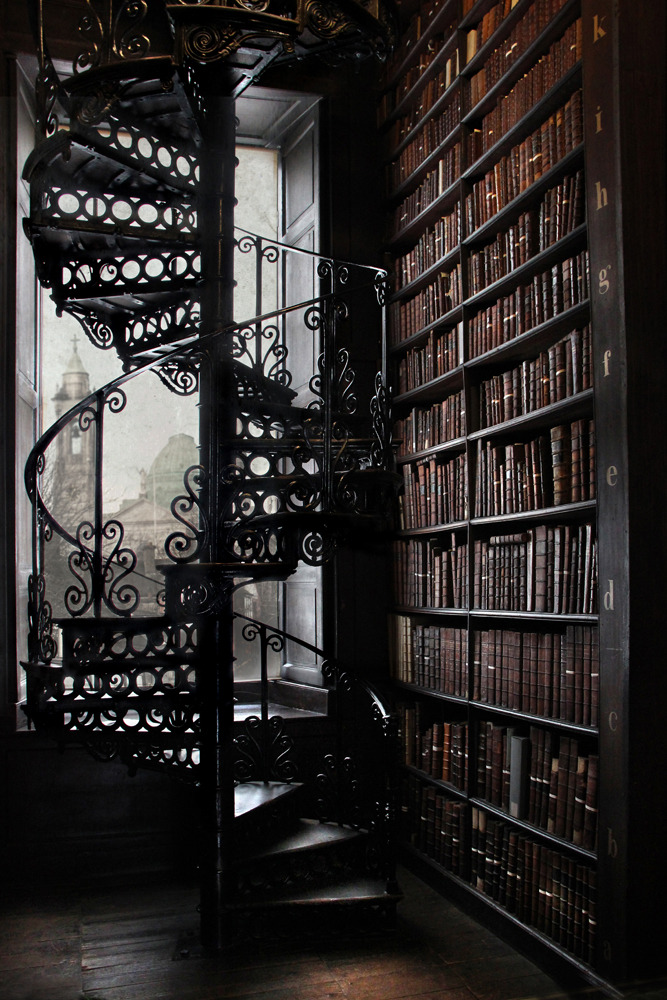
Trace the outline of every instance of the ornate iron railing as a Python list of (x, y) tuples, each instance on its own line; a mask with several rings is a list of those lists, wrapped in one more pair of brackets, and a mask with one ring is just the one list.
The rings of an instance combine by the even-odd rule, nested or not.
[[(296, 557), (316, 563), (326, 557), (327, 534), (335, 534), (331, 516), (371, 514), (380, 510), (392, 485), (386, 477), (373, 475), (389, 469), (387, 401), (383, 374), (379, 373), (366, 420), (359, 414), (354, 374), (346, 347), (339, 347), (339, 327), (348, 310), (337, 292), (331, 291), (312, 301), (289, 306), (199, 338), (195, 343), (139, 365), (75, 404), (48, 429), (32, 451), (25, 470), (26, 487), (33, 504), (34, 559), (30, 590), (30, 661), (50, 662), (56, 652), (50, 622), (53, 603), (47, 596), (46, 548), (59, 538), (69, 573), (68, 583), (56, 603), (61, 612), (72, 617), (130, 616), (145, 613), (145, 600), (137, 583), (137, 554), (126, 546), (122, 515), (105, 518), (102, 489), (106, 430), (126, 405), (125, 384), (153, 371), (175, 392), (185, 395), (197, 392), (199, 371), (210, 348), (224, 343), (238, 395), (231, 403), (237, 418), (237, 436), (230, 444), (230, 463), (225, 474), (226, 500), (220, 514), (227, 527), (227, 559), (241, 574), (253, 564), (294, 567)], [(63, 431), (75, 425), (79, 435), (94, 434), (92, 511), (76, 525), (67, 525), (50, 506), (43, 484), (50, 481), (49, 449)], [(180, 565), (196, 562), (204, 548), (208, 529), (198, 498), (204, 471), (199, 465), (185, 471), (184, 490), (171, 504), (175, 528), (164, 540), (164, 560)], [(299, 312), (308, 336), (317, 333), (321, 348), (317, 373), (309, 381), (310, 402), (294, 407), (284, 327)], [(290, 248), (246, 234), (241, 239), (252, 239), (259, 263), (268, 256), (290, 253)], [(320, 273), (349, 275), (352, 266), (318, 258)], [(379, 291), (382, 302), (384, 273), (371, 268), (373, 297)], [(164, 582), (154, 578), (151, 601), (162, 606)], [(290, 538), (290, 515), (300, 515), (299, 539)], [(261, 269), (258, 263), (257, 301), (261, 303)]]

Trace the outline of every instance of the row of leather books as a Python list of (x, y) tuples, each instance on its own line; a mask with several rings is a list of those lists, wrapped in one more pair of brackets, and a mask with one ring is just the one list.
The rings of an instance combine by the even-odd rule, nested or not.
[(401, 831), (403, 840), (447, 870), (467, 881), (469, 876), (469, 806), (467, 802), (450, 798), (438, 788), (422, 781), (415, 775), (405, 775), (401, 788)]
[(560, 947), (586, 962), (592, 962), (595, 949), (596, 921), (596, 880), (594, 870), (566, 853), (547, 846), (513, 826), (510, 822), (492, 817), (483, 808), (471, 806), (471, 885), (494, 900), (523, 923), (532, 926), (555, 942)]
[(429, 725), (422, 719), (421, 706), (418, 702), (401, 706), (400, 712), (403, 755), (404, 763), (417, 769), (440, 781), (446, 782), (461, 790), (467, 789), (469, 733), (468, 723), (459, 721), (438, 720)]
[(579, 18), (566, 29), (563, 35), (552, 44), (548, 52), (540, 58), (528, 72), (518, 80), (510, 91), (502, 97), (494, 107), (473, 130), (470, 139), (470, 163), (474, 161), (486, 152), (538, 103), (542, 96), (556, 84), (581, 59), (581, 19)]
[(428, 407), (414, 407), (406, 417), (395, 422), (393, 433), (393, 441), (397, 448), (397, 457), (403, 457), (422, 452), (438, 445), (460, 438), (465, 432), (465, 415), (463, 391), (446, 397), (440, 402)]
[(596, 627), (588, 625), (568, 625), (564, 632), (521, 632), (509, 629), (480, 630), (473, 633), (473, 658), (472, 699), (477, 702), (590, 727), (598, 726), (599, 706), (599, 634)]
[(596, 614), (598, 604), (597, 569), (597, 541), (592, 523), (562, 525), (542, 524), (523, 532), (492, 536), (487, 540), (477, 539), (474, 543), (473, 607), (477, 609), (560, 614)]
[(499, 159), (473, 187), (465, 202), (467, 234), (472, 234), (544, 175), (583, 142), (583, 119), (581, 90), (576, 90), (564, 105), (551, 114), (532, 133)]
[(544, 194), (538, 206), (521, 214), (516, 223), (496, 235), (494, 240), (468, 256), (468, 285), (478, 291), (503, 277), (578, 227), (585, 219), (583, 192), (583, 171), (579, 170), (573, 176), (567, 176)]
[(461, 242), (461, 217), (460, 202), (457, 201), (453, 210), (425, 229), (416, 245), (407, 253), (397, 258), (394, 263), (394, 272), (397, 291), (405, 287), (448, 255)]
[(589, 254), (587, 250), (567, 258), (536, 274), (507, 295), (501, 296), (490, 306), (486, 306), (467, 320), (467, 349), (469, 359), (486, 353), (540, 326), (567, 310), (585, 302), (589, 295)]
[(403, 490), (399, 498), (399, 528), (406, 530), (446, 524), (467, 519), (468, 512), (467, 465), (465, 452), (451, 458), (435, 457), (401, 465)]
[(461, 324), (457, 324), (454, 328), (443, 330), (431, 330), (424, 346), (409, 349), (398, 363), (398, 394), (404, 393), (427, 383), (443, 375), (457, 367), (459, 363), (459, 351)]
[(423, 688), (459, 697), (467, 697), (467, 652), (468, 634), (467, 629), (421, 624), (404, 615), (392, 615), (390, 621), (390, 666), (392, 678), (402, 683), (416, 685)]
[(472, 109), (483, 98), (523, 55), (536, 39), (543, 29), (544, 25), (553, 19), (568, 0), (537, 0), (527, 10), (510, 34), (500, 42), (485, 58), (483, 67), (470, 78), (470, 105)]
[(452, 99), (439, 114), (427, 119), (414, 137), (387, 168), (387, 186), (390, 193), (399, 188), (448, 137), (460, 123), (461, 111), (461, 100), (460, 89), (452, 93)]
[(416, 189), (403, 199), (393, 213), (393, 223), (392, 236), (397, 237), (406, 226), (414, 220), (449, 189), (460, 177), (462, 168), (462, 147), (460, 141), (445, 150), (433, 169), (428, 172), (425, 178)]
[[(458, 48), (447, 51), (443, 48), (447, 40), (437, 35), (430, 44), (426, 58), (420, 56), (420, 68), (412, 67), (395, 87), (387, 91), (380, 100), (378, 120), (380, 128), (394, 111), (399, 111), (401, 103), (409, 94), (412, 99), (407, 101), (404, 111), (390, 126), (387, 133), (390, 149), (395, 149), (420, 123), (434, 105), (442, 99), (452, 85), (458, 80), (459, 70), (459, 55)], [(429, 74), (421, 86), (421, 78), (437, 57), (440, 68), (436, 72)]]
[(401, 457), (423, 451), (440, 444), (460, 438), (465, 432), (465, 413), (463, 392), (460, 391), (429, 407), (414, 407), (406, 417), (395, 422), (393, 439), (397, 446), (397, 456)]
[(544, 434), (526, 441), (507, 444), (495, 444), (489, 440), (478, 439), (475, 481), (475, 517), (483, 517), (518, 513), (595, 499), (595, 433), (593, 420), (579, 419), (571, 423), (552, 427), (548, 435)]
[(394, 592), (397, 602), (401, 605), (414, 607), (451, 608), (466, 608), (468, 604), (468, 547), (466, 542), (457, 541), (456, 535), (452, 534), (433, 539), (416, 538), (396, 541), (393, 546)]
[(560, 401), (592, 387), (592, 349), (590, 324), (581, 329), (573, 330), (535, 358), (526, 360), (519, 365), (481, 382), (479, 390), (479, 424), (481, 428), (491, 427), (503, 422), (514, 419)]
[(419, 332), (437, 321), (445, 314), (461, 304), (461, 271), (460, 264), (456, 264), (447, 272), (440, 272), (429, 284), (416, 295), (404, 301), (396, 301), (391, 304), (389, 310), (391, 337), (392, 344), (397, 344)]
[(486, 44), (505, 19), (509, 15), (516, 4), (516, 0), (498, 0), (490, 9), (486, 11), (477, 25), (466, 33), (466, 65), (481, 47)]
[(597, 848), (597, 798), (599, 759), (597, 755), (583, 752), (576, 738), (535, 726), (526, 731), (525, 727), (500, 725), (487, 721), (479, 725), (476, 764), (477, 797), (519, 819), (524, 820), (556, 836), (592, 852)]

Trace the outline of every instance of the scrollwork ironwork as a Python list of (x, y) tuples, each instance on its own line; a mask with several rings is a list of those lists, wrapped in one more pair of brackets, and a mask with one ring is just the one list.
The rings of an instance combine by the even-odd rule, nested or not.
[(59, 117), (55, 110), (59, 96), (60, 80), (51, 59), (42, 51), (40, 61), (40, 65), (35, 84), (35, 90), (37, 114), (36, 125), (45, 137), (53, 135), (59, 130)]
[(246, 718), (244, 722), (244, 730), (235, 737), (234, 744), (237, 755), (234, 764), (234, 772), (236, 781), (265, 780), (274, 780), (288, 782), (295, 780), (298, 775), (298, 768), (290, 756), (294, 748), (294, 741), (285, 731), (282, 717), (273, 715), (269, 720), (266, 727), (258, 716), (254, 715)]
[[(69, 554), (68, 563), (70, 571), (78, 582), (70, 584), (65, 591), (64, 600), (68, 613), (73, 617), (82, 616), (93, 604), (93, 554), (91, 549), (87, 544), (95, 538), (95, 527), (89, 522), (83, 522), (78, 526), (76, 535), (77, 549)], [(86, 574), (89, 578), (90, 584), (86, 579)]]
[(147, 0), (122, 0), (114, 13), (110, 0), (106, 2), (107, 11), (103, 11), (104, 20), (96, 11), (92, 0), (85, 0), (87, 10), (79, 21), (79, 32), (86, 46), (76, 57), (72, 68), (77, 74), (99, 66), (114, 59), (121, 60), (139, 59), (149, 54), (151, 44), (147, 34), (139, 30), (139, 25), (146, 17), (148, 10)]
[[(238, 361), (246, 364), (257, 374), (272, 381), (285, 388), (290, 386), (292, 377), (285, 364), (288, 354), (288, 349), (281, 341), (282, 336), (280, 328), (275, 324), (268, 324), (260, 327), (252, 324), (235, 329), (233, 334), (232, 345), (232, 356)], [(268, 341), (268, 345), (263, 342)]]
[[(199, 492), (207, 483), (207, 475), (202, 465), (188, 467), (184, 475), (185, 494), (175, 497), (171, 504), (172, 515), (188, 530), (172, 532), (165, 541), (165, 553), (174, 563), (188, 563), (197, 558), (208, 541), (209, 529), (206, 513), (200, 500)], [(192, 516), (196, 513), (197, 525)]]
[(338, 392), (337, 395), (337, 408), (349, 415), (356, 413), (357, 403), (357, 397), (353, 391), (354, 382), (356, 377), (355, 372), (351, 367), (349, 353), (348, 349), (340, 349), (336, 355)]
[(159, 366), (156, 370), (158, 376), (165, 386), (177, 395), (186, 397), (196, 393), (199, 386), (199, 366), (197, 361), (191, 357), (173, 359)]
[(111, 518), (103, 527), (103, 538), (112, 543), (112, 550), (104, 562), (102, 571), (104, 604), (115, 614), (123, 616), (130, 616), (139, 605), (140, 595), (137, 587), (127, 582), (122, 582), (135, 570), (137, 563), (137, 556), (131, 549), (122, 547), (124, 528), (120, 521)]
[(187, 27), (184, 33), (183, 48), (185, 57), (204, 64), (226, 58), (239, 48), (243, 39), (243, 34), (231, 27), (220, 28), (210, 25), (196, 25)]
[(52, 606), (45, 598), (46, 587), (44, 576), (40, 574), (30, 574), (28, 581), (28, 621), (29, 625), (28, 648), (28, 655), (31, 662), (39, 662), (50, 663), (57, 653), (57, 645), (53, 632)]
[(85, 309), (77, 305), (69, 304), (64, 307), (65, 311), (77, 319), (89, 340), (94, 347), (104, 350), (110, 349), (113, 345), (113, 332), (107, 316), (98, 314), (92, 310)]
[(373, 436), (370, 454), (371, 464), (373, 468), (388, 468), (388, 458), (391, 446), (391, 427), (389, 407), (389, 399), (382, 373), (378, 372), (375, 378), (375, 393), (371, 400), (370, 407), (372, 422), (372, 432)]
[(123, 411), (127, 402), (127, 398), (125, 392), (120, 388), (118, 387), (113, 389), (105, 395), (105, 404), (111, 413), (117, 414)]
[(334, 39), (355, 28), (354, 23), (344, 15), (339, 5), (323, 0), (306, 0), (305, 7), (305, 16), (307, 25), (316, 36), (328, 40)]

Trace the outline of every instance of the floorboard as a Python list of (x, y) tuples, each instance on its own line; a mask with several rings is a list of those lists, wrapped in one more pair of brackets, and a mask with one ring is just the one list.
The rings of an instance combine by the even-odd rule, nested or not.
[[(283, 942), (263, 941), (236, 945), (218, 956), (202, 955), (198, 948), (197, 891), (194, 885), (160, 884), (87, 890), (16, 894), (0, 901), (0, 1000), (600, 1000), (590, 988), (569, 992), (531, 961), (408, 873), (402, 870), (400, 880), (405, 893), (395, 931)], [(633, 991), (632, 1000), (667, 1000), (667, 990), (645, 983)]]

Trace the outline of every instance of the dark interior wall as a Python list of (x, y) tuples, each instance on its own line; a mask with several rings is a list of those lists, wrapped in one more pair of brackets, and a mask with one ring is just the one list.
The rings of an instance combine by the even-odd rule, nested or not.
[(97, 762), (83, 748), (73, 747), (62, 753), (50, 742), (33, 733), (22, 733), (0, 740), (0, 848), (6, 861), (2, 880), (14, 885), (103, 883), (110, 880), (129, 880), (136, 876), (191, 873), (196, 862), (192, 836), (197, 827), (197, 806), (193, 790), (164, 776), (142, 771), (131, 778), (120, 764)]

